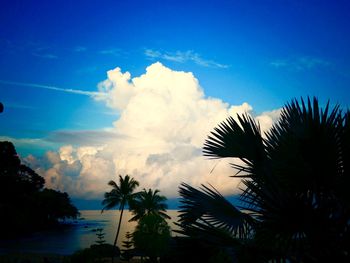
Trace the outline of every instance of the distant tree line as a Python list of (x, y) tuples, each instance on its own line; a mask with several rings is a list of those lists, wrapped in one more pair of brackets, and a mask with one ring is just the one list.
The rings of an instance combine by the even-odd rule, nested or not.
[(13, 144), (7, 140), (0, 143), (0, 209), (1, 213), (0, 220), (0, 238), (5, 238), (17, 236), (58, 225), (59, 220), (69, 218), (76, 218), (79, 213), (76, 207), (72, 205), (69, 197), (67, 193), (63, 193), (55, 190), (44, 188), (45, 180), (28, 166), (22, 164)]

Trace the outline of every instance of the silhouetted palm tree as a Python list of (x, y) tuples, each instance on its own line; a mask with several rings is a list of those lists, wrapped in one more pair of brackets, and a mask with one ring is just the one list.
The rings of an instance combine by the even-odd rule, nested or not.
[(158, 257), (162, 256), (168, 249), (171, 236), (171, 231), (169, 226), (165, 220), (158, 214), (154, 213), (150, 213), (144, 215), (139, 221), (137, 225), (133, 234), (133, 241), (136, 249), (139, 249), (149, 257), (149, 262), (154, 263), (158, 262)]
[(102, 201), (102, 205), (104, 205), (103, 210), (102, 208), (101, 214), (104, 210), (108, 210), (113, 208), (119, 206), (119, 210), (121, 211), (118, 226), (116, 235), (114, 243), (114, 246), (116, 246), (121, 225), (123, 213), (126, 204), (127, 204), (135, 197), (135, 193), (133, 193), (136, 187), (139, 186), (139, 183), (128, 175), (123, 178), (120, 174), (119, 176), (119, 184), (112, 180), (107, 184), (113, 187), (113, 188), (110, 192), (106, 192), (104, 196), (104, 200)]
[(137, 221), (141, 219), (146, 215), (153, 214), (158, 215), (164, 219), (170, 219), (170, 217), (165, 213), (168, 205), (164, 202), (168, 199), (166, 197), (158, 194), (160, 191), (156, 189), (155, 191), (143, 189), (143, 191), (139, 192), (130, 204), (130, 210), (134, 216), (128, 221)]
[(262, 137), (259, 125), (248, 115), (237, 116), (237, 120), (230, 117), (212, 132), (205, 143), (203, 151), (205, 156), (213, 158), (238, 158), (244, 164), (232, 164), (238, 171), (234, 177), (241, 177), (244, 186), (240, 196), (241, 206), (237, 207), (228, 202), (215, 188), (204, 186), (199, 190), (183, 183), (180, 189), (182, 198), (181, 219), (182, 233), (223, 247), (234, 248), (234, 254), (239, 259), (253, 262), (273, 260), (277, 262), (287, 260), (294, 262), (349, 262), (350, 252), (350, 173), (350, 112), (342, 113), (337, 105), (331, 110), (328, 103), (324, 109), (320, 109), (316, 98), (312, 102), (308, 99), (307, 104), (294, 100), (285, 106), (277, 123)]

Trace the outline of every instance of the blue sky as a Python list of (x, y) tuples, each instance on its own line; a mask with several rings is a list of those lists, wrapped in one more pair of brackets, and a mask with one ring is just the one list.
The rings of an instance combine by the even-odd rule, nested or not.
[[(57, 131), (94, 131), (110, 127), (121, 113), (86, 95), (73, 93), (66, 89), (97, 92), (97, 84), (106, 79), (106, 72), (117, 67), (121, 68), (122, 72), (129, 71), (132, 77), (144, 74), (147, 67), (157, 61), (175, 71), (192, 72), (199, 82), (206, 96), (217, 98), (232, 105), (239, 105), (246, 101), (252, 106), (255, 114), (277, 109), (293, 97), (316, 95), (324, 102), (328, 99), (349, 108), (350, 58), (350, 3), (346, 1), (274, 1), (270, 0), (252, 1), (57, 1), (6, 1), (1, 1), (0, 16), (0, 100), (5, 104), (5, 111), (1, 116), (0, 129), (2, 138), (21, 139), (33, 139), (32, 143), (17, 143), (17, 149), (22, 156), (32, 153), (38, 156), (43, 155), (48, 150), (56, 150), (68, 142), (55, 135)], [(48, 85), (62, 90), (47, 89)]]

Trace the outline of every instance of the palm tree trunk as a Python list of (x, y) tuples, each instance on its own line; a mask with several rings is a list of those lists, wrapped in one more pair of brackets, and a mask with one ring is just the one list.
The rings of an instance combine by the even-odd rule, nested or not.
[(123, 213), (125, 202), (122, 202), (122, 203), (120, 208), (121, 212), (118, 225), (116, 236), (114, 243), (114, 246), (116, 246), (120, 230), (122, 219)]
[[(122, 202), (120, 207), (119, 209), (121, 212), (118, 225), (117, 231), (114, 243), (114, 247), (116, 247), (117, 242), (120, 230), (122, 219), (123, 213), (125, 202)], [(112, 263), (114, 262), (114, 254), (112, 254)]]

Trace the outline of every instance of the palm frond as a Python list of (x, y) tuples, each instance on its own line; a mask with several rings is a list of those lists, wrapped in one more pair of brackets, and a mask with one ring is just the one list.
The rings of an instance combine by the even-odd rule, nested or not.
[(147, 215), (152, 214), (161, 216), (164, 219), (170, 219), (170, 217), (165, 213), (167, 208), (166, 202), (167, 198), (165, 196), (159, 195), (159, 190), (157, 189), (153, 191), (152, 189), (143, 189), (142, 191), (136, 194), (134, 199), (130, 203), (130, 210), (134, 216), (128, 221), (137, 221)]
[(203, 149), (204, 156), (215, 158), (236, 157), (245, 160), (256, 160), (262, 153), (263, 147), (263, 142), (259, 125), (248, 115), (246, 114), (242, 116), (238, 116), (238, 123), (234, 118), (230, 117), (220, 124), (214, 130), (205, 142)]
[(203, 241), (209, 244), (213, 245), (217, 245), (221, 247), (226, 246), (230, 247), (234, 247), (240, 245), (242, 241), (232, 235), (232, 233), (222, 228), (219, 228), (215, 226), (210, 224), (206, 224), (199, 222), (195, 222), (191, 224), (174, 223), (181, 228), (174, 231), (182, 235), (197, 239), (198, 240)]
[(234, 235), (240, 238), (246, 238), (250, 235), (251, 225), (254, 224), (254, 219), (249, 215), (244, 213), (239, 210), (222, 196), (215, 188), (202, 185), (202, 189), (198, 190), (186, 184), (182, 183), (179, 192), (182, 198), (181, 202), (179, 220), (180, 224), (185, 226), (192, 225), (192, 227), (199, 227), (199, 225), (217, 227)]
[(108, 181), (108, 185), (112, 187), (112, 191), (104, 193), (104, 199), (102, 202), (103, 208), (101, 212), (101, 213), (105, 210), (109, 210), (126, 203), (133, 199), (135, 195), (134, 190), (139, 184), (139, 183), (128, 175), (124, 176), (123, 178), (120, 174), (119, 177), (119, 184), (112, 180)]
[(201, 189), (196, 189), (186, 184), (182, 184), (179, 191), (182, 198), (180, 209), (180, 232), (185, 235), (224, 244), (235, 241), (252, 243), (267, 253), (267, 259), (289, 259), (300, 262), (340, 258), (339, 262), (349, 258), (350, 253), (348, 244), (350, 239), (350, 192), (348, 188), (350, 184), (350, 114), (349, 110), (343, 115), (338, 105), (331, 107), (329, 101), (323, 109), (316, 98), (305, 100), (293, 100), (284, 107), (277, 123), (262, 137), (259, 126), (248, 114), (238, 116), (237, 120), (230, 117), (219, 125), (208, 137), (203, 148), (204, 155), (213, 158), (239, 158), (244, 164), (231, 164), (238, 172), (232, 177), (241, 177), (243, 184), (241, 196), (242, 207), (235, 207), (224, 198), (215, 188), (202, 185)]

